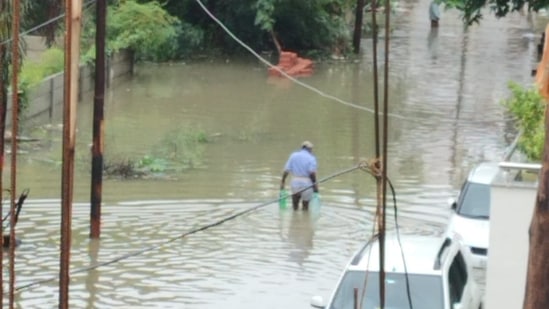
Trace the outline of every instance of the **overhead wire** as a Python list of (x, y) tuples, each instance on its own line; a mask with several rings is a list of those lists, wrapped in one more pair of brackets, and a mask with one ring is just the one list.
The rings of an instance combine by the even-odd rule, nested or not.
[[(264, 207), (270, 205), (278, 201), (283, 197), (278, 197), (278, 198), (267, 201), (243, 210), (231, 215), (202, 226), (194, 228), (182, 234), (172, 237), (161, 243), (144, 248), (140, 250), (131, 252), (112, 259), (107, 261), (98, 263), (72, 271), (71, 274), (76, 274), (112, 264), (129, 258), (134, 257), (159, 248), (175, 241), (200, 232), (217, 226)], [(339, 176), (355, 171), (364, 167), (364, 162), (359, 162), (358, 164), (349, 168), (341, 170), (323, 178), (321, 180), (317, 180), (317, 184), (325, 182)], [(52, 277), (39, 280), (20, 286), (15, 289), (18, 292), (36, 286), (59, 279), (59, 277)], [(302, 189), (302, 191), (312, 188), (314, 184)]]
[[(240, 39), (221, 21), (205, 6), (201, 0), (194, 0), (210, 18), (236, 42), (249, 52), (262, 63), (275, 70), (291, 81), (323, 97), (337, 102), (343, 105), (368, 112), (376, 115), (376, 110), (362, 106), (355, 103), (349, 102), (335, 96), (326, 93), (321, 90), (316, 88), (293, 77), (282, 70), (277, 66), (274, 65), (260, 55)], [(411, 121), (416, 121), (421, 118), (410, 117), (384, 111), (378, 114), (381, 115), (387, 114), (389, 117)], [(496, 120), (476, 120), (460, 119), (461, 122), (485, 124), (486, 123), (496, 123), (500, 121)], [(436, 113), (430, 112), (431, 115), (437, 115), (437, 119), (444, 120), (444, 113)], [(455, 121), (455, 118), (447, 118), (448, 121)], [(374, 66), (374, 70), (377, 70), (377, 66)]]
[[(276, 70), (281, 74), (293, 82), (324, 97), (335, 101), (341, 104), (357, 109), (366, 111), (376, 115), (375, 110), (361, 106), (355, 103), (349, 102), (324, 92), (299, 80), (294, 78), (262, 57), (230, 31), (225, 25), (210, 12), (200, 0), (195, 0), (209, 17), (217, 23), (228, 35), (263, 63)], [(32, 28), (20, 33), (21, 36), (25, 36), (58, 20), (64, 17), (65, 13), (50, 19)], [(493, 123), (497, 123), (501, 120), (482, 120), (460, 119), (460, 122), (465, 123), (476, 123), (480, 124)], [(414, 117), (404, 116), (393, 113), (389, 113), (389, 116), (400, 119), (411, 121), (419, 119)], [(88, 9), (97, 0), (89, 0), (84, 5), (84, 10)], [(430, 111), (430, 115), (438, 115), (438, 119), (443, 120), (444, 114), (440, 113), (436, 114)], [(4, 45), (12, 41), (12, 37), (1, 42), (0, 45)], [(507, 121), (511, 119), (510, 117), (505, 117), (502, 121)], [(374, 71), (377, 71), (377, 66), (374, 66)], [(374, 54), (376, 53), (376, 49), (374, 49)], [(448, 118), (447, 120), (456, 120)], [(377, 93), (374, 94), (377, 98)], [(378, 91), (375, 88), (374, 91)]]
[[(403, 266), (405, 278), (405, 282), (407, 298), (409, 304), (409, 308), (413, 309), (413, 304), (411, 296), (409, 277), (408, 273), (406, 260), (404, 254), (401, 240), (400, 235), (400, 230), (398, 222), (397, 205), (396, 192), (392, 183), (388, 177), (387, 182), (391, 190), (392, 194), (394, 210), (394, 220), (397, 240), (400, 250)], [(377, 173), (379, 171), (373, 171), (368, 167), (371, 165), (362, 165), (361, 170), (369, 174), (375, 178), (379, 177)], [(367, 284), (368, 273), (366, 273), (363, 288), (361, 300), (359, 308), (362, 308), (362, 302), (365, 295), (366, 288)], [(379, 233), (375, 233), (375, 223), (373, 226), (373, 237), (378, 237)], [(375, 213), (373, 222), (376, 222), (378, 214), (380, 213), (376, 212)], [(369, 266), (370, 256), (368, 256), (367, 266), (368, 264)], [(368, 269), (368, 265), (366, 268), (366, 271)]]
[[(200, 0), (195, 0), (208, 16), (218, 24), (227, 34), (264, 64), (278, 71), (279, 73), (293, 82), (328, 99), (333, 100), (343, 105), (376, 114), (375, 110), (350, 102), (344, 100), (335, 96), (326, 93), (291, 76), (262, 57), (230, 31), (221, 21), (214, 16)], [(25, 36), (54, 22), (64, 17), (64, 13), (32, 28), (20, 33), (21, 36)], [(460, 119), (460, 122), (465, 123), (477, 123), (481, 124), (490, 123), (498, 123), (500, 120), (482, 120)], [(413, 121), (420, 119), (393, 113), (389, 113), (389, 117), (411, 121)], [(98, 0), (89, 0), (84, 5), (84, 10), (88, 9), (93, 4)], [(444, 120), (444, 114), (440, 113), (436, 114), (430, 111), (430, 115), (437, 115), (437, 119)], [(4, 45), (12, 41), (12, 37), (1, 42), (0, 45)], [(504, 122), (512, 118), (503, 118)], [(377, 66), (375, 66), (373, 70), (377, 70)], [(448, 118), (449, 121), (454, 119)], [(373, 53), (377, 53), (375, 49)]]
[[(20, 36), (25, 36), (29, 34), (59, 20), (65, 17), (65, 13), (63, 13), (59, 15), (48, 20), (43, 23), (33, 27), (29, 29), (19, 33)], [(84, 2), (85, 9), (89, 8), (92, 4), (96, 2), (98, 0), (90, 0), (85, 3)], [(7, 39), (1, 42), (0, 41), (0, 45), (4, 45), (12, 41), (14, 39), (11, 37)]]
[[(212, 14), (200, 0), (195, 0), (205, 13), (225, 31), (233, 39), (263, 63), (276, 70), (282, 75), (297, 84), (324, 97), (338, 102), (341, 104), (357, 109), (366, 111), (378, 115), (377, 111), (354, 103), (348, 102), (332, 95), (326, 93), (294, 78), (262, 57), (230, 31), (223, 23)], [(117, 262), (124, 259), (150, 251), (181, 238), (191, 235), (215, 226), (219, 225), (253, 211), (278, 201), (280, 198), (260, 204), (210, 224), (191, 230), (176, 237), (170, 239), (164, 243), (149, 247), (139, 251), (127, 254), (106, 262), (96, 264), (73, 272), (74, 273), (81, 272)], [(21, 33), (24, 36), (64, 17), (65, 13), (60, 15)], [(319, 181), (317, 183), (323, 182), (340, 175), (361, 168), (360, 164), (352, 168), (330, 176)], [(389, 116), (400, 119), (411, 120), (412, 118), (396, 114), (389, 113), (385, 105), (384, 113), (382, 113), (385, 117)], [(17, 291), (42, 283), (54, 280), (56, 279), (44, 279), (46, 280), (37, 281), (17, 288)], [(389, 182), (393, 195), (395, 207), (395, 222), (397, 226), (397, 233), (400, 244), (400, 238), (398, 231), (396, 204), (396, 198), (392, 184)], [(87, 8), (97, 0), (90, 0), (84, 4)], [(11, 38), (0, 43), (2, 45), (9, 43), (13, 39)], [(407, 282), (408, 296), (410, 298), (409, 285)], [(386, 66), (389, 64), (386, 59)], [(387, 88), (387, 80), (385, 84)], [(478, 121), (484, 123), (485, 121)]]
[[(272, 64), (267, 60), (262, 57), (250, 47), (241, 40), (234, 34), (216, 17), (215, 17), (201, 1), (202, 0), (195, 0), (205, 13), (215, 22), (234, 40), (247, 50), (259, 60), (267, 66), (276, 70), (285, 77), (293, 82), (326, 98), (334, 100), (344, 105), (369, 112), (374, 113), (373, 109), (358, 105), (354, 103), (348, 102), (332, 95), (327, 94), (322, 91), (303, 82), (291, 76), (282, 70), (278, 67)], [(391, 114), (392, 117), (403, 118), (403, 116)]]

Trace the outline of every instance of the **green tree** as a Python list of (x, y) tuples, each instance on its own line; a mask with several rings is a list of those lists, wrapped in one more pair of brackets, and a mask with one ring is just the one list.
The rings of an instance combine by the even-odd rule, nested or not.
[[(348, 25), (345, 21), (345, 13), (351, 9), (353, 1), (349, 0), (302, 0), (298, 1), (290, 0), (201, 0), (209, 11), (237, 36), (255, 50), (271, 50), (277, 45), (273, 41), (274, 33), (282, 48), (299, 52), (312, 51), (330, 52), (335, 48), (346, 49), (350, 41), (350, 30)], [(242, 53), (243, 49), (228, 35), (219, 28), (194, 0), (183, 0), (179, 1), (169, 1), (166, 5), (166, 9), (173, 15), (202, 31), (204, 40), (202, 45), (203, 49), (218, 51), (225, 53)]]
[(481, 19), (483, 15), (483, 10), (487, 9), (497, 17), (504, 17), (509, 13), (521, 10), (526, 7), (530, 11), (538, 12), (541, 9), (546, 8), (549, 4), (549, 0), (437, 0), (442, 3), (443, 3), (448, 7), (460, 10), (463, 14), (463, 19), (466, 24), (478, 23)]
[(179, 34), (179, 28), (180, 23), (178, 19), (172, 16), (164, 10), (158, 2), (154, 1), (146, 3), (139, 3), (134, 0), (127, 0), (119, 3), (119, 5), (109, 10), (108, 17), (107, 33), (108, 39), (107, 44), (109, 49), (113, 51), (128, 48), (132, 50), (137, 58), (144, 59), (159, 60), (173, 58), (177, 49), (177, 38)]
[(41, 35), (45, 37), (47, 46), (50, 47), (55, 43), (55, 38), (60, 25), (62, 25), (64, 20), (63, 18), (58, 18), (63, 12), (63, 0), (43, 0), (39, 1), (33, 1), (31, 6), (28, 9), (24, 19), (22, 21), (22, 25), (26, 30), (37, 26), (38, 25), (45, 25), (36, 29), (35, 34)]

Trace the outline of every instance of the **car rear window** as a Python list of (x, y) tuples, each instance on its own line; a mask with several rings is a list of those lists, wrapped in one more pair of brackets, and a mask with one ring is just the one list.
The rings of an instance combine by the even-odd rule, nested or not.
[[(329, 309), (355, 309), (355, 289), (356, 287), (358, 299), (362, 298), (362, 305), (361, 309), (376, 309), (380, 307), (379, 282), (379, 272), (369, 272), (367, 277), (365, 271), (348, 271), (339, 285)], [(410, 294), (413, 308), (430, 309), (439, 309), (444, 308), (442, 282), (441, 277), (434, 275), (427, 275), (409, 274), (408, 277), (410, 290)], [(393, 273), (387, 272), (385, 279), (386, 284), (385, 291), (385, 308), (410, 308), (409, 304), (406, 283), (406, 276), (401, 273)], [(366, 282), (367, 290), (362, 290)]]
[(490, 208), (490, 186), (486, 184), (481, 184), (469, 182), (465, 185), (458, 202), (457, 213), (464, 216), (476, 218), (489, 218)]

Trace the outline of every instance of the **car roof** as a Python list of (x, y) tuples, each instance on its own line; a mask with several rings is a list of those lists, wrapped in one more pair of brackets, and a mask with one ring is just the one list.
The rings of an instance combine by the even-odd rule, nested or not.
[(474, 167), (470, 172), (468, 177), (468, 181), (471, 182), (483, 184), (491, 184), (493, 180), (499, 171), (499, 167), (498, 163), (488, 162), (483, 162)]
[[(435, 269), (435, 261), (442, 244), (442, 239), (438, 237), (432, 236), (404, 235), (400, 236), (400, 243), (402, 246), (402, 251), (396, 234), (387, 234), (385, 244), (385, 261), (384, 268), (386, 272), (428, 274), (441, 274), (440, 269)], [(348, 266), (348, 270), (371, 271), (379, 271), (380, 267), (379, 262), (379, 239), (376, 239), (368, 243), (358, 252)], [(403, 254), (405, 263), (403, 263)]]

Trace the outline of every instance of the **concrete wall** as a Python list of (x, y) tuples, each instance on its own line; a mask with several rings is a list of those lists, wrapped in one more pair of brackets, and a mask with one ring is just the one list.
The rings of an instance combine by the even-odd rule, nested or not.
[(492, 183), (490, 222), (490, 239), (486, 277), (485, 309), (498, 309), (505, 308), (514, 309), (523, 307), (529, 246), (528, 231), (532, 217), (537, 193), (537, 177), (529, 181), (516, 181), (508, 178), (505, 172)]
[[(49, 119), (51, 120), (52, 116), (60, 112), (55, 109), (62, 109), (64, 82), (64, 73), (59, 73), (44, 79), (42, 83), (31, 89), (29, 96), (29, 107), (24, 116), (25, 120), (33, 119), (37, 117)], [(117, 81), (133, 72), (133, 60), (130, 53), (125, 50), (114, 55), (107, 60), (107, 79), (106, 81), (107, 87), (115, 85)], [(83, 95), (94, 90), (94, 72), (90, 66), (86, 65), (81, 65), (79, 75), (79, 92), (78, 96), (80, 100)], [(11, 101), (8, 104), (8, 115), (11, 114)], [(11, 118), (8, 116), (7, 122), (9, 123)]]

